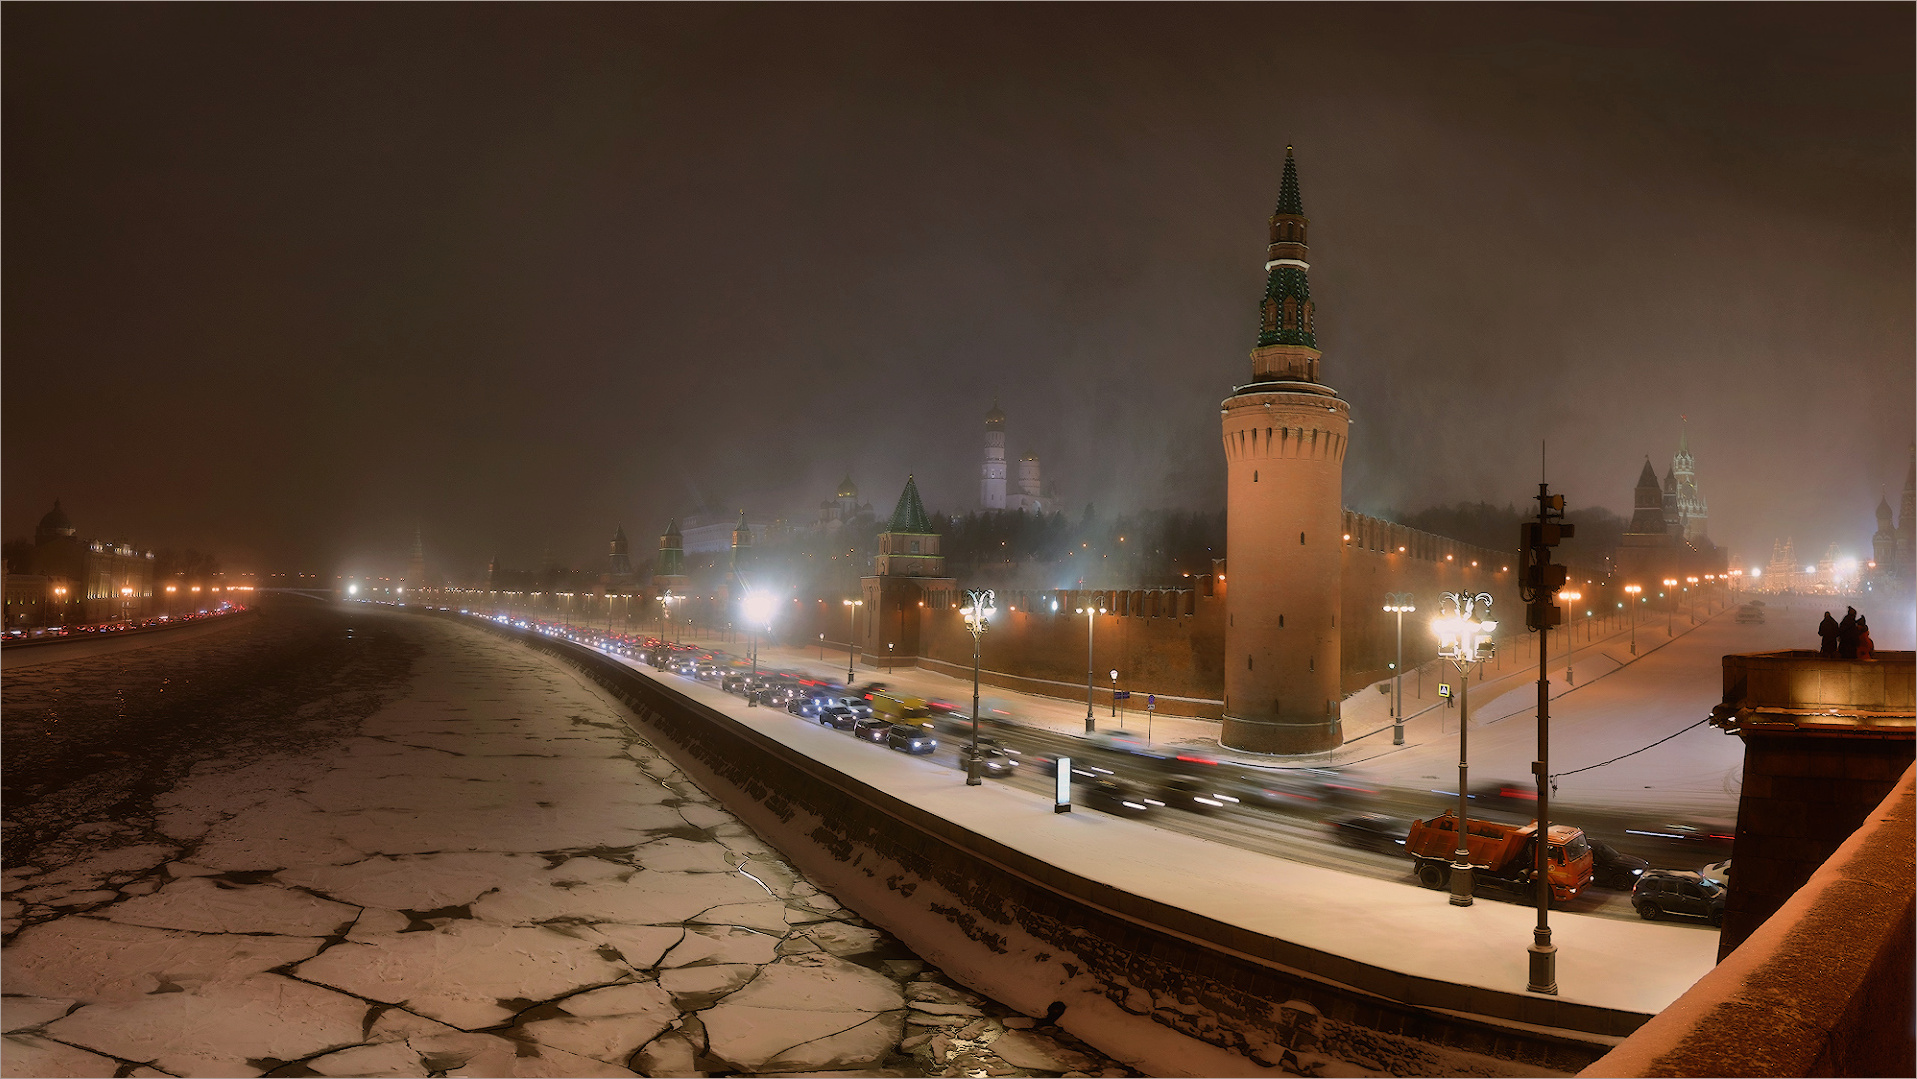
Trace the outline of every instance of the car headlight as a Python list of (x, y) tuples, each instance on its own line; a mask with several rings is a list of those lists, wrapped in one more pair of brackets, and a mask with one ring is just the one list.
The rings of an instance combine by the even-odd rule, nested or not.
[(1643, 874), (1644, 870), (1640, 868), (1635, 868), (1631, 870), (1631, 871), (1634, 876)]

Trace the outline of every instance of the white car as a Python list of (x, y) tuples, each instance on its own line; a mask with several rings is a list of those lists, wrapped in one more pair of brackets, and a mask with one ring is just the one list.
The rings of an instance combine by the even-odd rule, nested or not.
[(1729, 885), (1731, 877), (1731, 858), (1704, 866), (1698, 871), (1699, 875), (1722, 884)]

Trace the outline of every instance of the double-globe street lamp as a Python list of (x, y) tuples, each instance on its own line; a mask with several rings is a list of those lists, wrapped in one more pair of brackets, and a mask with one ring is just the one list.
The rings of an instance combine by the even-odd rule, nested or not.
[(971, 743), (967, 754), (966, 785), (982, 785), (979, 741), (980, 681), (980, 639), (988, 627), (990, 617), (995, 611), (993, 589), (966, 589), (967, 605), (961, 612), (965, 626), (974, 639), (974, 676)]
[(1108, 613), (1103, 606), (1093, 606), (1089, 605), (1075, 608), (1076, 613), (1086, 615), (1088, 619), (1087, 698), (1086, 733), (1095, 733), (1094, 694), (1094, 681), (1095, 677), (1093, 644), (1094, 640), (1096, 616)]
[(853, 681), (856, 650), (856, 609), (864, 605), (862, 599), (846, 599), (842, 600), (848, 614), (848, 661), (846, 685), (849, 692)]
[(1393, 745), (1404, 745), (1402, 699), (1403, 633), (1403, 615), (1416, 612), (1412, 594), (1408, 592), (1386, 593), (1383, 612), (1396, 614), (1397, 634), (1397, 659), (1394, 666)]
[(1432, 627), (1439, 641), (1439, 656), (1450, 661), (1460, 674), (1460, 741), (1458, 775), (1457, 847), (1452, 868), (1450, 904), (1460, 906), (1472, 905), (1474, 897), (1473, 869), (1468, 848), (1467, 790), (1468, 784), (1468, 690), (1471, 667), (1491, 658), (1495, 653), (1494, 634), (1498, 623), (1481, 616), (1489, 613), (1493, 598), (1487, 593), (1447, 593), (1442, 596), (1439, 616), (1433, 620)]

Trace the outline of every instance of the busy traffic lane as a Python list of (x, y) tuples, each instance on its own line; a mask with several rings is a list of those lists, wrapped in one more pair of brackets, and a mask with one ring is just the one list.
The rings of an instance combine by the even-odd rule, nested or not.
[[(1370, 812), (1406, 821), (1442, 813), (1456, 793), (1369, 788), (1342, 781), (1336, 772), (1319, 769), (1258, 769), (1189, 752), (1159, 757), (1122, 731), (1087, 738), (996, 720), (980, 723), (981, 736), (1005, 747), (1022, 762), (1011, 775), (994, 780), (1046, 799), (1054, 790), (1050, 762), (1066, 755), (1074, 759), (1073, 799), (1081, 812), (1109, 811), (1139, 818), (1154, 827), (1327, 869), (1397, 882), (1413, 881), (1410, 859), (1338, 843), (1332, 828), (1336, 821)], [(1607, 814), (1603, 837), (1622, 850), (1646, 852), (1650, 864), (1690, 869), (1724, 855), (1715, 849), (1672, 847)], [(970, 721), (944, 710), (930, 718), (939, 745), (922, 758), (952, 772), (964, 772), (963, 748), (969, 745)], [(1613, 918), (1636, 918), (1629, 891), (1594, 887), (1557, 905), (1562, 909)], [(760, 713), (773, 712), (826, 734), (854, 738), (851, 722), (842, 733), (817, 719), (768, 706)], [(1484, 889), (1482, 895), (1526, 904), (1529, 896)], [(725, 684), (724, 674), (709, 673), (707, 678), (673, 675), (683, 681)], [(1516, 821), (1520, 815), (1505, 809), (1484, 809), (1485, 816)], [(627, 663), (657, 679), (667, 674), (628, 658)], [(732, 698), (728, 710), (753, 707), (747, 700)], [(820, 688), (823, 693), (851, 692), (835, 686)], [(1117, 794), (1100, 789), (1120, 784)]]

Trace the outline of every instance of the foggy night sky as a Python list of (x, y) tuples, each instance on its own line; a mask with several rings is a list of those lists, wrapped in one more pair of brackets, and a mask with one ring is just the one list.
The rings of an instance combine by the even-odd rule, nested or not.
[(535, 562), (541, 549), (594, 566), (619, 522), (642, 557), (670, 515), (743, 508), (808, 520), (847, 470), (883, 514), (913, 471), (933, 511), (976, 506), (984, 410), (999, 396), (1012, 456), (1035, 449), (1070, 510), (1223, 505), (1218, 402), (1249, 377), (1266, 237), (1286, 143), (1297, 146), (1325, 380), (1354, 404), (1345, 503), (1371, 512), (1465, 499), (1518, 503), (1536, 491), (1539, 439), (1550, 438), (1551, 479), (1572, 501), (1627, 514), (1644, 455), (1666, 470), (1686, 413), (1714, 539), (1752, 565), (1786, 532), (1809, 562), (1831, 541), (1866, 557), (1880, 488), (1897, 504), (1913, 440), (1913, 8), (1909, 5), (1344, 8), (1340, 6), (138, 6), (13, 4), (4, 9), (4, 535), (24, 536), (58, 495), (85, 536), (214, 549), (236, 570), (332, 572), (345, 565), (401, 568), (416, 518), (437, 566), (456, 575)]

